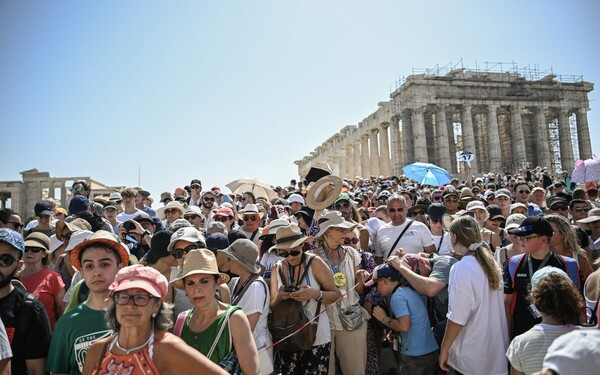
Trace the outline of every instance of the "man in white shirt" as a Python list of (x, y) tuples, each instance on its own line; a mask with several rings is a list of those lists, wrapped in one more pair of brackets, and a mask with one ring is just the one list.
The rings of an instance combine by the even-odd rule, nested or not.
[(406, 253), (418, 253), (424, 251), (428, 253), (435, 252), (435, 245), (430, 231), (423, 223), (411, 220), (407, 220), (407, 211), (405, 198), (398, 194), (394, 194), (388, 200), (388, 212), (391, 220), (389, 224), (384, 225), (377, 231), (375, 251), (375, 260), (379, 265), (397, 250), (401, 249)]

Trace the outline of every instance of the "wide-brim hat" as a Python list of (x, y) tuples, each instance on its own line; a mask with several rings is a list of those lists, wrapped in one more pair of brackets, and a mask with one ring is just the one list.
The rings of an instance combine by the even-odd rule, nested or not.
[(75, 232), (81, 230), (91, 231), (92, 229), (91, 225), (85, 220), (81, 218), (76, 218), (70, 222), (62, 221), (57, 221), (55, 227), (55, 231), (58, 239), (62, 240), (63, 235), (67, 232)]
[(217, 250), (218, 253), (223, 253), (229, 258), (239, 263), (243, 268), (252, 273), (259, 273), (261, 269), (257, 262), (259, 254), (257, 245), (252, 241), (248, 239), (239, 239), (230, 244), (226, 249)]
[(109, 287), (111, 297), (116, 292), (137, 288), (142, 289), (154, 297), (163, 299), (166, 297), (168, 290), (168, 282), (165, 276), (155, 269), (151, 267), (136, 264), (134, 265), (122, 268), (117, 274), (114, 281)]
[(317, 238), (321, 236), (330, 228), (340, 228), (344, 229), (353, 230), (357, 225), (357, 224), (349, 222), (344, 219), (339, 212), (326, 210), (321, 215), (319, 218), (320, 231), (316, 235)]
[(577, 221), (577, 223), (584, 224), (586, 224), (600, 220), (600, 208), (592, 208), (588, 213), (588, 217)]
[(282, 218), (280, 219), (276, 219), (271, 221), (268, 226), (267, 226), (263, 229), (262, 234), (259, 238), (261, 240), (265, 239), (268, 236), (276, 236), (277, 229), (281, 227), (283, 227), (290, 224), (290, 220), (286, 218)]
[(288, 249), (296, 247), (306, 242), (314, 240), (314, 237), (305, 236), (302, 232), (298, 225), (294, 223), (290, 223), (289, 225), (282, 226), (278, 228), (275, 233), (276, 242), (275, 247), (278, 249)]
[(165, 206), (161, 207), (156, 210), (156, 214), (159, 219), (164, 220), (166, 219), (165, 211), (169, 209), (175, 209), (179, 211), (180, 211), (182, 217), (184, 214), (185, 210), (183, 206), (177, 201), (169, 201)]
[(259, 219), (264, 217), (264, 212), (261, 211), (256, 204), (247, 204), (242, 210), (238, 211), (238, 218), (243, 221), (243, 216), (247, 214), (254, 214), (259, 215)]
[(51, 241), (49, 237), (45, 234), (40, 232), (31, 232), (25, 239), (24, 245), (27, 249), (27, 247), (40, 248), (49, 251), (50, 249)]
[(337, 199), (341, 192), (343, 183), (341, 179), (337, 176), (327, 175), (329, 176), (322, 177), (311, 186), (306, 195), (306, 205), (315, 210), (320, 210), (329, 207)]
[(215, 255), (213, 252), (207, 249), (195, 249), (186, 254), (182, 272), (182, 276), (171, 281), (172, 286), (178, 289), (184, 289), (184, 279), (189, 276), (197, 274), (219, 275), (220, 282), (225, 283), (229, 281), (229, 275), (219, 272)]
[(82, 242), (73, 248), (70, 253), (70, 259), (72, 264), (77, 270), (81, 270), (80, 254), (88, 248), (96, 244), (100, 244), (108, 246), (118, 254), (122, 264), (127, 265), (129, 261), (129, 251), (125, 245), (118, 241), (118, 238), (113, 234), (107, 231), (99, 230), (92, 235), (88, 240)]

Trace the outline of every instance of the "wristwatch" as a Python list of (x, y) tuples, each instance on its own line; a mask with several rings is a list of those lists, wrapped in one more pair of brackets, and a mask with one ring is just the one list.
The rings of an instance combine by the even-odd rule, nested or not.
[(150, 235), (150, 231), (146, 230), (144, 230), (141, 235), (142, 240), (146, 235)]

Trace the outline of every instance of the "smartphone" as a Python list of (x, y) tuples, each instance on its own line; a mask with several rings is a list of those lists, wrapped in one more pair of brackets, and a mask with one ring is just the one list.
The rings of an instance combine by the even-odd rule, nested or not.
[(299, 290), (299, 288), (291, 286), (287, 286), (285, 287), (284, 288), (284, 292), (291, 293)]
[(124, 238), (126, 243), (130, 243), (136, 245), (139, 243), (136, 239), (134, 235), (134, 233), (127, 233)]

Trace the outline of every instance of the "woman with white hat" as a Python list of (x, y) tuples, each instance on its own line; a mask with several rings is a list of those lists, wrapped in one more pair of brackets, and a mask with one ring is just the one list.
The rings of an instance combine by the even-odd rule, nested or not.
[(329, 364), (330, 373), (335, 373), (335, 356), (339, 358), (342, 371), (345, 375), (365, 373), (367, 349), (366, 345), (367, 329), (366, 319), (369, 315), (362, 307), (359, 302), (360, 294), (364, 288), (364, 282), (369, 275), (367, 271), (359, 269), (361, 258), (359, 253), (354, 249), (348, 246), (344, 246), (344, 234), (356, 228), (356, 224), (346, 221), (338, 211), (326, 211), (319, 217), (320, 230), (317, 236), (318, 249), (311, 250), (323, 259), (332, 272), (335, 285), (345, 297), (328, 311), (331, 333), (331, 356)]
[(466, 210), (473, 213), (474, 217), (477, 222), (481, 232), (482, 237), (494, 251), (502, 245), (502, 242), (499, 235), (490, 230), (484, 227), (490, 215), (488, 211), (482, 201), (478, 200), (474, 200), (469, 202), (466, 206)]
[[(312, 237), (306, 237), (296, 224), (292, 223), (278, 229), (276, 233), (276, 247), (278, 255), (284, 258), (273, 267), (270, 281), (271, 307), (274, 313), (281, 302), (291, 299), (301, 302), (306, 315), (311, 318), (317, 316), (316, 325), (316, 336), (311, 348), (307, 350), (287, 351), (279, 350), (281, 358), (281, 374), (287, 374), (329, 374), (330, 346), (330, 334), (329, 319), (327, 314), (320, 315), (325, 309), (327, 304), (334, 303), (340, 296), (339, 290), (335, 287), (331, 272), (328, 267), (322, 259), (312, 254), (305, 254), (302, 249), (305, 242), (312, 241)], [(277, 350), (282, 346), (275, 346)]]
[[(259, 274), (261, 269), (257, 262), (259, 253), (258, 248), (253, 242), (247, 239), (240, 239), (233, 242), (228, 248), (217, 251), (227, 257), (227, 262), (223, 263), (222, 271), (229, 272), (239, 276), (231, 279), (229, 286), (231, 293), (231, 304), (241, 307), (246, 315), (258, 350), (264, 349), (271, 346), (272, 341), (267, 326), (267, 320), (270, 304), (269, 291), (265, 280)], [(272, 351), (270, 348), (261, 361), (268, 361), (271, 367), (269, 372), (272, 372)]]
[(226, 361), (237, 361), (239, 369), (245, 374), (257, 375), (259, 371), (259, 361), (256, 347), (248, 320), (241, 308), (220, 302), (216, 297), (216, 292), (221, 284), (226, 282), (230, 279), (226, 274), (219, 272), (215, 255), (208, 249), (192, 249), (186, 256), (181, 277), (174, 279), (171, 283), (174, 287), (185, 291), (194, 307), (190, 310), (182, 312), (177, 318), (174, 333), (179, 336), (189, 345), (193, 347), (206, 356), (212, 361), (224, 365)]

